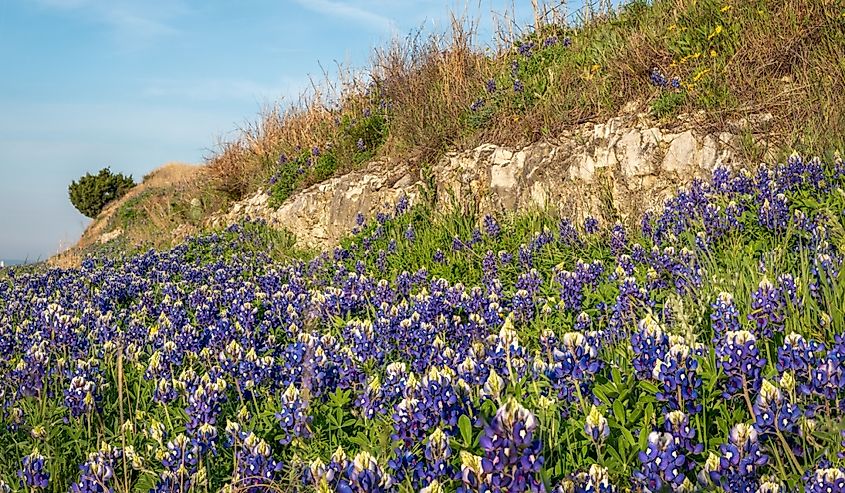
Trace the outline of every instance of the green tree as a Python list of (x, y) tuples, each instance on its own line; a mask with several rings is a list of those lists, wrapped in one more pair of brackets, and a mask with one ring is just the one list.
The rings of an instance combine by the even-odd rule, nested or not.
[(83, 214), (90, 218), (96, 217), (108, 203), (125, 195), (135, 184), (131, 175), (126, 176), (121, 173), (115, 174), (107, 167), (102, 169), (95, 175), (88, 173), (77, 181), (73, 181), (68, 188), (71, 203)]

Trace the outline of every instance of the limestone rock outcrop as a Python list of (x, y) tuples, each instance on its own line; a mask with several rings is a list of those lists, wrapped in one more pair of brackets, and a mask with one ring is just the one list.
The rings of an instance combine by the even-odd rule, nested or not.
[(439, 210), (454, 207), (467, 211), (504, 213), (537, 209), (551, 210), (575, 219), (589, 215), (622, 220), (635, 217), (648, 208), (659, 206), (680, 187), (696, 178), (709, 176), (716, 165), (737, 166), (737, 154), (741, 145), (739, 136), (726, 132), (708, 133), (681, 122), (673, 128), (662, 127), (642, 114), (616, 117), (602, 123), (585, 123), (552, 139), (517, 148), (487, 144), (465, 151), (448, 153), (425, 172), (413, 169), (406, 163), (375, 160), (359, 170), (320, 183), (295, 194), (277, 209), (270, 208), (268, 193), (261, 191), (234, 206), (228, 213), (212, 218), (212, 225), (224, 226), (246, 218), (262, 219), (291, 231), (302, 245), (312, 248), (330, 248), (353, 228), (358, 213), (371, 218), (379, 211), (391, 209), (398, 198), (405, 194), (413, 204), (423, 196), (434, 197)]

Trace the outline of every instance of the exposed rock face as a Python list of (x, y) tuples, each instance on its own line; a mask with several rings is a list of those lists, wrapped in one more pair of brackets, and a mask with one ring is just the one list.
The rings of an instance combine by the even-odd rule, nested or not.
[(548, 209), (579, 220), (587, 215), (625, 220), (661, 203), (679, 187), (699, 176), (708, 176), (717, 164), (733, 166), (740, 139), (731, 133), (709, 134), (690, 128), (672, 129), (660, 128), (642, 115), (613, 118), (602, 124), (587, 123), (554, 139), (516, 149), (486, 143), (469, 151), (449, 153), (430, 169), (428, 180), (404, 164), (376, 161), (357, 171), (325, 181), (294, 195), (277, 210), (268, 207), (268, 194), (261, 192), (237, 204), (225, 215), (212, 219), (214, 225), (227, 225), (246, 217), (261, 218), (292, 231), (304, 247), (329, 248), (355, 226), (355, 217), (359, 212), (370, 218), (382, 210), (390, 210), (398, 197), (405, 194), (414, 204), (431, 182), (438, 210), (454, 207), (467, 211), (503, 213), (536, 209)]
[(276, 226), (283, 227), (295, 234), (298, 242), (303, 246), (314, 248), (324, 248), (334, 244), (354, 227), (356, 217), (359, 212), (370, 218), (378, 212), (391, 210), (400, 196), (407, 195), (412, 204), (417, 202), (421, 181), (418, 173), (412, 173), (405, 163), (394, 164), (382, 161), (369, 162), (363, 169), (324, 181), (294, 195), (276, 210), (269, 206), (269, 195), (261, 190), (251, 197), (234, 205), (226, 215), (212, 218), (212, 224), (218, 226), (229, 225), (244, 218), (263, 219)]

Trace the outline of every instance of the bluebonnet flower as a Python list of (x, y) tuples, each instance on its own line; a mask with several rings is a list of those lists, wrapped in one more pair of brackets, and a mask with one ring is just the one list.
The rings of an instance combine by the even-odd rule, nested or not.
[[(679, 410), (666, 413), (664, 425), (664, 430), (672, 435), (676, 443), (683, 452), (688, 455), (699, 455), (703, 450), (703, 444), (695, 442), (696, 434), (696, 430), (690, 426), (690, 422), (689, 415)], [(694, 464), (691, 460), (688, 465), (691, 470)]]
[(649, 79), (652, 85), (659, 87), (666, 87), (668, 84), (668, 79), (659, 68), (653, 67), (649, 73)]
[(513, 86), (513, 88), (514, 92), (521, 93), (524, 91), (524, 86), (523, 82), (518, 79), (514, 79)]
[(45, 466), (46, 458), (36, 449), (21, 460), (21, 467), (17, 473), (20, 482), (21, 488), (38, 489), (48, 489), (50, 480), (50, 475)]
[(587, 332), (591, 329), (592, 325), (592, 317), (588, 313), (584, 312), (580, 312), (576, 318), (574, 323), (573, 328), (576, 332)]
[(490, 215), (485, 215), (484, 220), (484, 225), (487, 235), (493, 238), (498, 238), (501, 232), (501, 229), (498, 223), (494, 217)]
[(533, 437), (538, 424), (535, 416), (512, 397), (498, 409), (492, 422), (487, 426), (479, 442), (484, 454), (481, 460), (481, 466), (490, 492), (530, 491), (535, 492), (545, 491), (539, 472), (543, 466), (542, 446), (539, 440)]
[(585, 432), (587, 436), (593, 443), (600, 444), (609, 436), (610, 431), (607, 419), (604, 417), (595, 405), (593, 405), (585, 420)]
[(841, 493), (845, 492), (845, 472), (842, 468), (830, 467), (823, 467), (808, 473), (804, 481), (804, 489), (805, 493)]
[(282, 463), (273, 458), (271, 449), (268, 443), (253, 433), (242, 431), (237, 423), (231, 422), (227, 424), (226, 430), (231, 440), (231, 445), (235, 450), (234, 454), (236, 467), (232, 477), (232, 486), (248, 493), (258, 493), (264, 491), (267, 485), (281, 479)]
[(420, 478), (417, 471), (424, 466), (422, 460), (411, 451), (400, 446), (394, 452), (396, 456), (388, 461), (387, 465), (390, 471), (391, 477), (396, 484), (411, 484), (414, 489), (419, 489)]
[(695, 358), (693, 349), (681, 341), (670, 343), (668, 351), (664, 357), (656, 361), (653, 371), (653, 377), (660, 385), (660, 389), (656, 395), (657, 401), (667, 402), (667, 411), (679, 410), (694, 414), (701, 411), (703, 405), (698, 401), (699, 391), (703, 381), (698, 373), (698, 362)]
[(798, 389), (801, 394), (807, 395), (811, 393), (813, 385), (812, 370), (820, 366), (824, 349), (823, 345), (813, 340), (806, 340), (802, 335), (791, 333), (784, 337), (783, 345), (777, 349), (777, 358), (775, 366), (779, 374), (784, 375), (789, 374), (793, 381), (798, 383)]
[(497, 278), (498, 272), (497, 257), (492, 251), (488, 250), (484, 256), (482, 260), (482, 268), (483, 278), (486, 284), (492, 282)]
[(362, 151), (366, 150), (366, 145), (363, 139), (364, 138), (359, 138), (356, 142), (356, 149), (360, 152), (364, 152)]
[(719, 340), (726, 332), (740, 330), (739, 312), (730, 293), (722, 292), (711, 305), (711, 324), (714, 334), (714, 340)]
[(778, 276), (777, 281), (778, 287), (782, 297), (783, 301), (787, 302), (793, 309), (800, 309), (803, 305), (803, 303), (798, 292), (798, 287), (795, 279), (790, 273), (785, 273)]
[(449, 478), (454, 476), (455, 472), (450, 463), (452, 452), (447, 436), (441, 429), (437, 428), (429, 437), (424, 450), (424, 455), (425, 461), (420, 461), (417, 466), (416, 474), (420, 486), (424, 487), (433, 483), (439, 478)]
[(584, 229), (587, 234), (594, 234), (598, 232), (598, 226), (599, 228), (598, 220), (591, 216), (587, 216), (584, 221)]
[(400, 216), (404, 214), (408, 210), (410, 206), (410, 202), (409, 198), (406, 194), (402, 194), (397, 201), (395, 208), (395, 216)]
[(756, 325), (758, 333), (761, 337), (771, 338), (775, 332), (782, 332), (784, 327), (785, 307), (785, 302), (782, 291), (765, 278), (760, 282), (757, 290), (752, 294), (751, 311), (748, 316), (749, 320), (753, 321)]
[(511, 253), (503, 250), (504, 251), (499, 251), (498, 256), (500, 265), (507, 265), (512, 263), (515, 256)]
[(619, 255), (627, 245), (627, 237), (626, 233), (622, 224), (617, 222), (612, 228), (611, 233), (610, 240), (610, 244), (611, 252), (615, 255)]
[(80, 468), (81, 472), (79, 480), (71, 485), (71, 493), (111, 493), (114, 491), (110, 484), (114, 476), (114, 466), (113, 461), (121, 456), (122, 452), (111, 450), (109, 446), (104, 450), (90, 453), (86, 462)]
[(411, 226), (410, 223), (405, 231), (404, 236), (407, 241), (413, 243), (416, 237), (416, 234), (412, 224)]
[(786, 197), (782, 192), (765, 199), (763, 204), (760, 208), (758, 218), (761, 225), (774, 232), (784, 231), (789, 223), (789, 205)]
[[(546, 371), (554, 389), (558, 392), (557, 397), (572, 403), (577, 403), (582, 406), (586, 406), (586, 400), (592, 396), (591, 387), (596, 374), (603, 368), (603, 363), (599, 357), (597, 343), (583, 334), (575, 332), (570, 332), (563, 335), (559, 345), (544, 348), (547, 352), (551, 351), (552, 359)], [(547, 336), (544, 346), (554, 344), (554, 339)]]
[(523, 244), (519, 246), (518, 251), (518, 258), (520, 263), (524, 268), (528, 269), (533, 266), (533, 254), (531, 249), (527, 246)]
[(339, 481), (336, 491), (339, 493), (385, 493), (392, 490), (393, 479), (382, 470), (373, 456), (365, 451), (360, 451), (354, 458), (345, 469), (343, 478)]
[(381, 272), (385, 272), (387, 267), (387, 252), (383, 249), (378, 251), (375, 263), (377, 269)]
[(531, 56), (534, 48), (535, 48), (535, 42), (523, 42), (518, 47), (518, 53), (522, 56), (527, 58)]
[(744, 395), (750, 408), (750, 396), (758, 393), (762, 380), (762, 371), (767, 361), (761, 356), (756, 337), (748, 331), (728, 331), (716, 346), (716, 355), (719, 364), (728, 378), (725, 391), (723, 394), (726, 399), (738, 395)]
[(653, 305), (653, 301), (649, 297), (648, 292), (644, 289), (638, 286), (634, 277), (626, 277), (620, 281), (619, 292), (611, 311), (611, 318), (609, 322), (609, 329), (613, 338), (618, 338), (623, 336), (629, 326), (633, 326), (639, 319), (638, 313)]
[(444, 263), (446, 259), (445, 260), (445, 255), (443, 251), (441, 249), (437, 249), (433, 254), (433, 261), (437, 263)]
[(459, 453), (461, 461), (461, 469), (459, 474), (460, 484), (457, 488), (457, 493), (472, 493), (480, 491), (485, 488), (489, 480), (488, 476), (484, 471), (482, 464), (482, 457), (477, 456), (463, 450)]
[(489, 93), (493, 93), (497, 90), (496, 81), (493, 79), (488, 79), (486, 83), (486, 91)]
[(817, 251), (813, 259), (813, 263), (811, 267), (811, 271), (815, 279), (811, 282), (809, 286), (811, 294), (815, 299), (820, 299), (823, 288), (831, 288), (835, 279), (839, 277), (840, 270), (843, 260), (841, 256), (835, 253), (829, 253), (823, 251)]
[(343, 475), (346, 472), (349, 465), (349, 461), (342, 447), (339, 447), (332, 455), (328, 464), (326, 464), (318, 458), (311, 462), (305, 470), (303, 479), (305, 484), (310, 484), (314, 486), (318, 492), (337, 491), (337, 487)]
[(845, 429), (844, 429), (840, 432), (841, 438), (842, 436), (841, 445), (841, 450), (838, 454), (838, 457), (841, 459), (845, 458)]
[(728, 442), (719, 446), (718, 466), (714, 467), (705, 467), (710, 480), (728, 491), (755, 491), (760, 473), (760, 467), (768, 463), (768, 456), (763, 450), (758, 440), (758, 434), (752, 426), (744, 423), (738, 423), (730, 430)]
[(188, 405), (186, 410), (189, 420), (186, 426), (186, 433), (191, 439), (193, 444), (197, 446), (200, 454), (204, 454), (208, 450), (214, 451), (217, 437), (216, 422), (221, 410), (221, 405), (226, 399), (225, 391), (227, 386), (224, 379), (206, 373), (198, 380), (193, 389), (188, 389)]
[(283, 444), (290, 444), (294, 439), (303, 438), (308, 438), (310, 434), (309, 426), (311, 418), (307, 411), (307, 404), (301, 397), (299, 390), (291, 383), (282, 395), (279, 412), (276, 414), (276, 418), (280, 425), (284, 434), (280, 441)]
[(754, 426), (756, 431), (763, 436), (768, 433), (777, 435), (784, 440), (783, 433), (796, 433), (798, 429), (798, 420), (803, 414), (800, 409), (789, 401), (776, 386), (764, 379), (759, 393), (753, 407), (755, 421)]
[(649, 433), (646, 451), (639, 452), (639, 459), (642, 465), (642, 470), (634, 472), (634, 477), (642, 483), (648, 491), (664, 491), (664, 485), (676, 491), (686, 480), (685, 471), (688, 470), (687, 458), (670, 432), (655, 432)]
[(95, 382), (87, 379), (84, 375), (77, 375), (72, 378), (69, 388), (65, 390), (65, 405), (70, 411), (72, 417), (78, 417), (91, 412), (95, 409), (96, 403), (100, 399), (96, 397), (97, 387)]
[(558, 230), (559, 237), (558, 238), (561, 243), (571, 246), (581, 246), (582, 241), (578, 232), (572, 222), (566, 219), (561, 219), (559, 223)]
[(198, 470), (197, 466), (201, 455), (198, 446), (191, 443), (190, 439), (185, 434), (180, 434), (168, 443), (161, 460), (165, 469), (160, 476), (152, 493), (164, 493), (175, 492), (186, 493), (190, 491), (197, 477)]
[(609, 474), (607, 469), (597, 464), (592, 464), (587, 472), (580, 472), (563, 479), (557, 487), (553, 491), (553, 493), (616, 493), (619, 489), (610, 482)]
[(473, 102), (470, 106), (470, 110), (474, 112), (475, 112), (482, 108), (485, 102), (483, 98), (479, 98), (474, 101)]
[(474, 245), (481, 242), (482, 240), (482, 236), (481, 232), (479, 228), (473, 228), (472, 232), (471, 233), (471, 238), (469, 243), (470, 245)]

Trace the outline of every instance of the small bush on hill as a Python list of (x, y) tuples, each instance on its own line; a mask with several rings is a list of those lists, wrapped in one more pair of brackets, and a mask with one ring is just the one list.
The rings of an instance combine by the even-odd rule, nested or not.
[(96, 217), (108, 203), (125, 195), (135, 184), (132, 176), (126, 176), (121, 173), (113, 174), (110, 169), (107, 167), (102, 169), (95, 175), (88, 173), (77, 181), (73, 181), (68, 188), (70, 201), (78, 211), (90, 218)]

